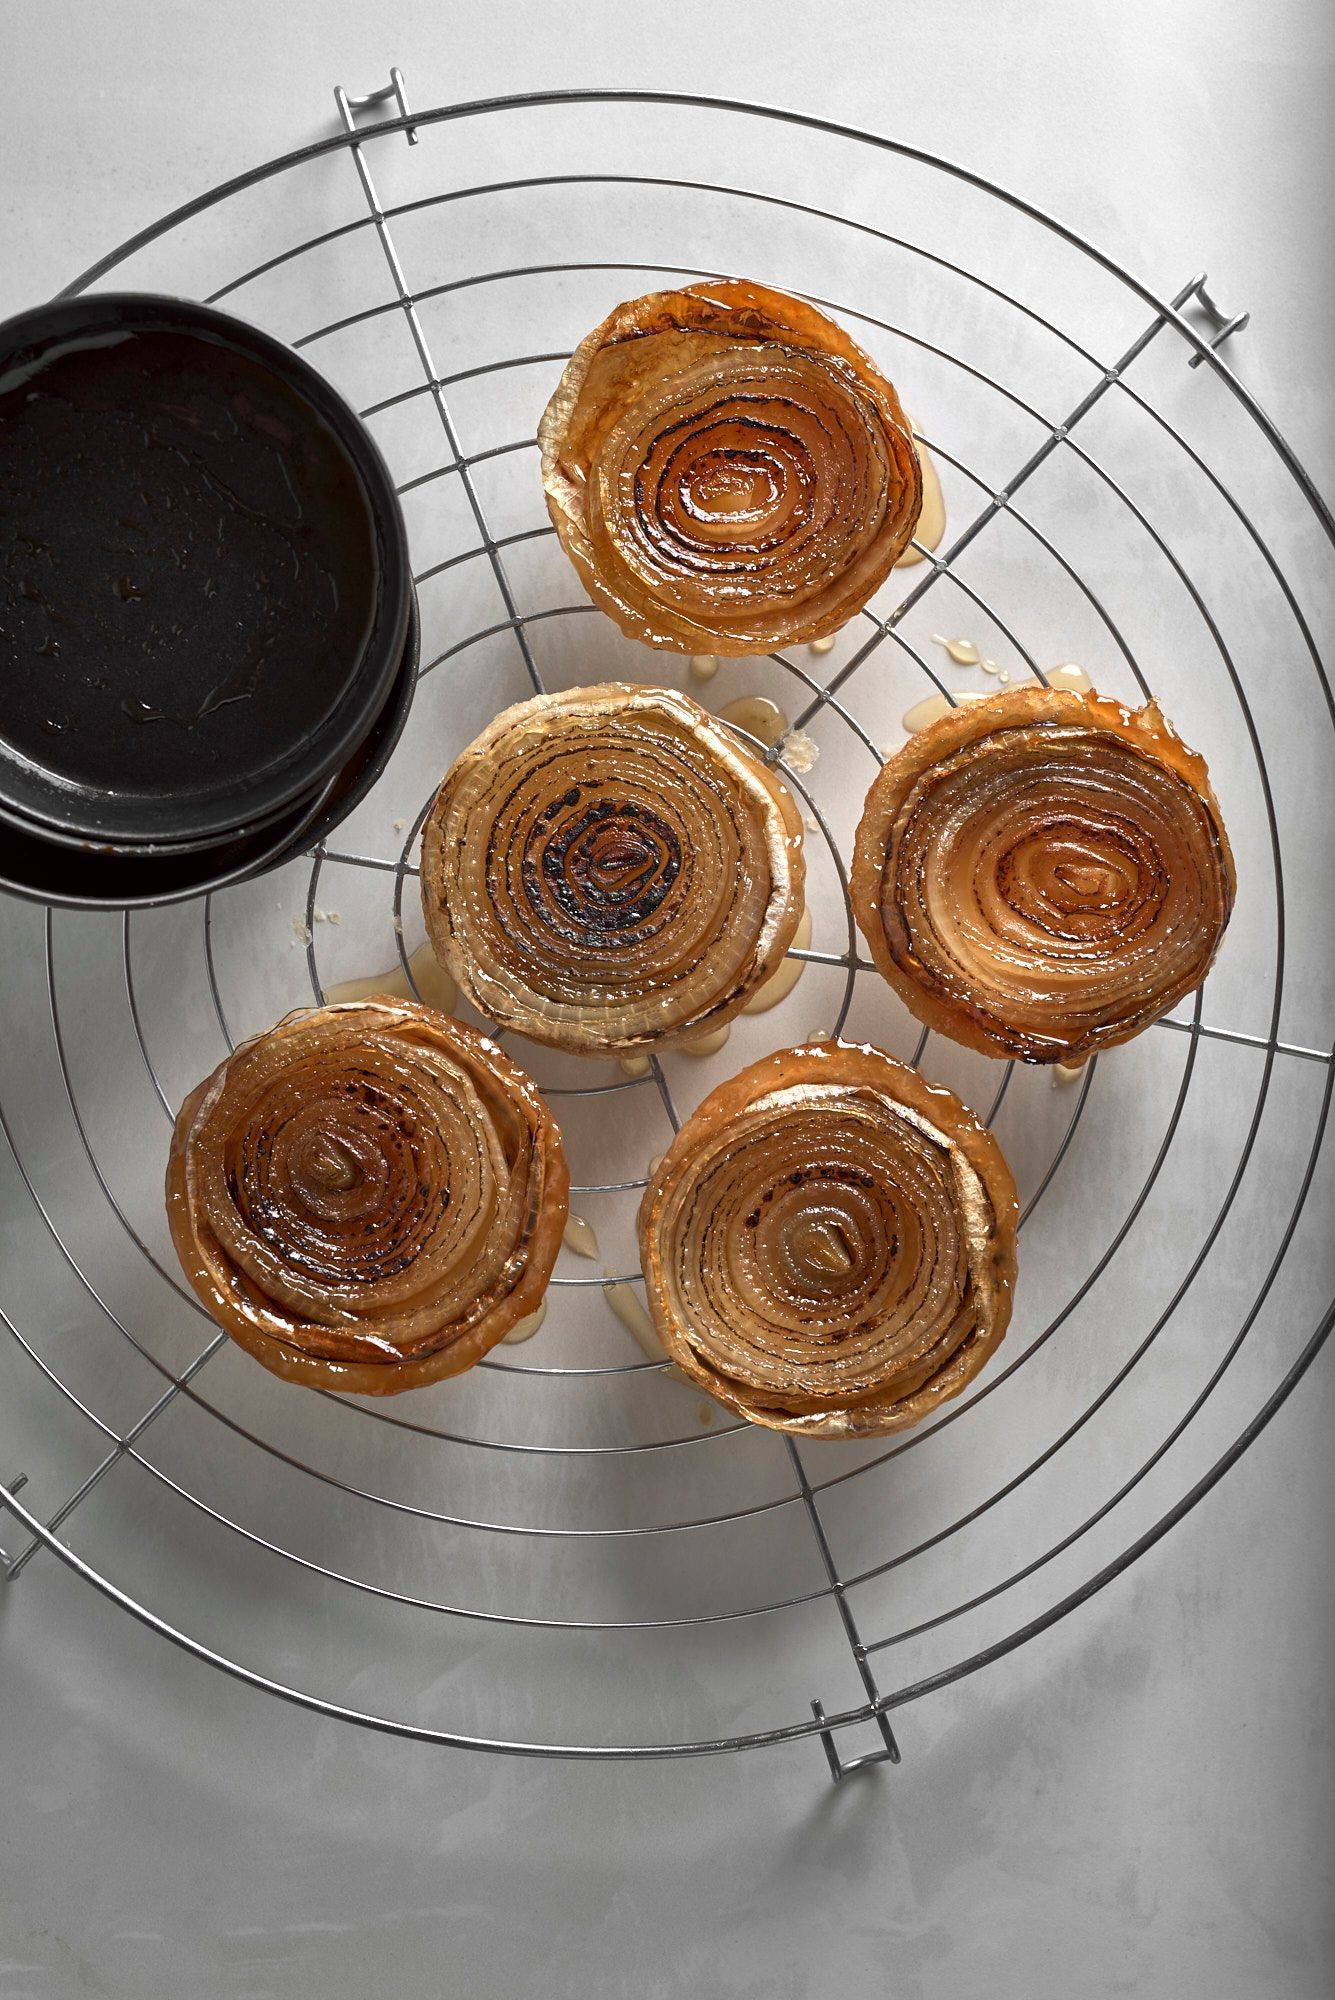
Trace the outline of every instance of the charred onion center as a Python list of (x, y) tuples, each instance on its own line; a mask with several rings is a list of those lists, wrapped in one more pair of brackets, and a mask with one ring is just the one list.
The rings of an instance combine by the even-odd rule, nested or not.
[(681, 829), (651, 805), (612, 796), (593, 797), (574, 785), (560, 801), (562, 812), (549, 807), (547, 823), (520, 864), (532, 920), (546, 924), (553, 901), (572, 931), (624, 933), (644, 924), (657, 911), (681, 875), (684, 847)]

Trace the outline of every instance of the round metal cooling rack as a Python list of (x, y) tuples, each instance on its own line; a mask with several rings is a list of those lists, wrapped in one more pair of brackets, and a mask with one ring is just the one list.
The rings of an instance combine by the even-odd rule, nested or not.
[[(386, 90), (337, 101), (344, 129), (194, 199), (100, 260), (70, 292), (177, 250), (195, 274), (228, 231), (260, 250), (207, 294), (274, 326), (319, 362), (392, 391), (361, 399), (412, 508), (424, 660), (408, 742), (353, 823), (284, 874), (280, 917), (272, 877), (177, 911), (98, 919), (51, 911), (21, 948), (40, 981), (7, 1030), (0, 1119), (28, 1258), (7, 1259), (0, 1315), (44, 1411), (72, 1406), (89, 1469), (51, 1449), (52, 1505), (25, 1504), (49, 1456), (37, 1413), (0, 1498), (25, 1539), (6, 1566), (11, 1584), (44, 1549), (151, 1628), (240, 1680), (323, 1714), (424, 1741), (530, 1755), (649, 1757), (731, 1750), (819, 1734), (833, 1775), (899, 1757), (890, 1712), (998, 1660), (1084, 1603), (1167, 1533), (1247, 1448), (1314, 1359), (1335, 1309), (1311, 1284), (1310, 1191), (1329, 1163), (1330, 1051), (1280, 1034), (1294, 982), (1311, 999), (1310, 853), (1293, 854), (1285, 736), (1258, 702), (1253, 649), (1209, 536), (1237, 538), (1272, 655), (1285, 646), (1324, 733), (1303, 770), (1327, 769), (1335, 720), (1309, 602), (1214, 460), (1252, 455), (1324, 561), (1335, 526), (1295, 456), (1215, 350), (1239, 330), (1196, 278), (1166, 302), (1073, 232), (980, 176), (895, 141), (762, 105), (672, 94), (570, 90), (410, 112), (397, 70)], [(825, 1032), (874, 1033), (969, 1096), (1015, 1155), (1024, 1197), (1021, 1294), (1005, 1360), (933, 1421), (881, 1448), (804, 1448), (711, 1415), (649, 1356), (633, 1358), (598, 1289), (639, 1282), (635, 1267), (557, 1270), (553, 1321), (535, 1349), (502, 1347), (465, 1381), (385, 1406), (282, 1388), (238, 1357), (177, 1277), (157, 1211), (162, 1159), (178, 1097), (235, 1039), (332, 984), (323, 898), (359, 899), (367, 930), (389, 928), (409, 982), (416, 839), (440, 770), (490, 711), (549, 682), (649, 671), (573, 587), (546, 522), (533, 459), (535, 417), (574, 340), (621, 295), (730, 268), (793, 283), (884, 348), (916, 414), (916, 364), (961, 408), (920, 434), (948, 479), (951, 528), (829, 654), (756, 663), (793, 718), (773, 757), (808, 814), (818, 924), (795, 1000), (751, 1026), (759, 1049), (812, 1032), (810, 984), (820, 979)], [(984, 561), (1001, 523), (1026, 609), (1051, 592), (1088, 621), (1102, 684), (1204, 725), (1257, 914), (1209, 984), (1259, 1017), (1216, 1020), (1205, 997), (1059, 1091), (1036, 1073), (977, 1061), (915, 1031), (859, 952), (841, 852), (888, 725), (925, 684), (952, 702), (963, 689), (916, 618), (930, 592), (968, 610), (1015, 672), (1044, 679), (1053, 637), (1027, 634)], [(579, 1203), (598, 1203), (625, 1244), (655, 1129), (679, 1123), (678, 1096), (720, 1073), (670, 1057), (634, 1077), (522, 1047), (567, 1127)], [(1204, 651), (1194, 690), (1146, 661), (1139, 610), (1147, 564)], [(1008, 272), (1019, 240), (1061, 252), (1081, 337), (987, 270), (991, 235)], [(656, 121), (718, 177), (650, 175), (626, 121)], [(911, 239), (850, 212), (933, 214), (933, 189), (948, 225)], [(554, 172), (506, 171), (536, 120)], [(984, 469), (1015, 428), (1029, 441), (1003, 486)], [(467, 451), (457, 410), (475, 400), (494, 440)], [(1103, 549), (1126, 536), (1137, 555), (1108, 588)], [(351, 161), (364, 206), (330, 225)], [(287, 207), (321, 225), (269, 246)], [(1213, 391), (1201, 444), (1182, 391)], [(937, 295), (970, 339), (966, 356), (933, 316)], [(1057, 422), (1041, 405), (1068, 370), (1076, 384)], [(737, 151), (772, 180), (744, 186), (725, 171)], [(822, 207), (810, 189), (839, 163), (840, 200)], [(459, 144), (499, 166), (463, 180)], [(1042, 364), (1043, 393), (1020, 394), (1013, 375)], [(1169, 473), (1131, 491), (1154, 452)], [(891, 1648), (914, 1670), (882, 1685)], [(338, 927), (344, 977), (358, 923)], [(1097, 539), (1072, 553), (1084, 507)], [(817, 730), (822, 764), (792, 746)], [(866, 308), (901, 298), (898, 320)]]

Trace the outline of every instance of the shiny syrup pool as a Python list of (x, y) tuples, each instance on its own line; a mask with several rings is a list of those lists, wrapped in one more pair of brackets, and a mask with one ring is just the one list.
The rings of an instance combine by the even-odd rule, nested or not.
[(271, 776), (336, 709), (358, 670), (375, 609), (378, 570), (374, 525), (360, 478), (342, 442), (296, 388), (219, 336), (152, 325), (87, 333), (0, 365), (0, 736), (9, 755), (59, 792), (67, 788), (183, 797), (212, 797)]

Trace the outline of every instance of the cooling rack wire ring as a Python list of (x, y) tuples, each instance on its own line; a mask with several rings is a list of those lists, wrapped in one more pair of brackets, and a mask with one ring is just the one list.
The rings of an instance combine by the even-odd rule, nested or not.
[[(397, 216), (491, 196), (573, 185), (700, 191), (781, 210), (896, 247), (979, 288), (1043, 328), (1097, 371), (1094, 385), (1059, 425), (970, 359), (841, 299), (816, 300), (847, 322), (891, 333), (947, 362), (1042, 425), (1045, 439), (1000, 490), (933, 436), (924, 441), (978, 495), (978, 509), (941, 555), (922, 548), (922, 572), (886, 619), (864, 611), (862, 641), (825, 683), (786, 652), (771, 656), (799, 693), (795, 729), (828, 710), (879, 765), (881, 753), (840, 693), (872, 655), (888, 645), (950, 701), (950, 690), (898, 625), (945, 574), (1003, 634), (1030, 675), (1044, 677), (1022, 640), (954, 566), (961, 553), (1003, 512), (1082, 595), (1145, 697), (1154, 691), (1107, 606), (1021, 504), (1022, 487), (1055, 450), (1072, 451), (1149, 537), (1192, 601), (1210, 636), (1257, 765), (1275, 870), (1277, 921), (1269, 1029), (1264, 1038), (1206, 1024), (1198, 992), (1189, 1020), (1161, 1024), (1188, 1037), (1187, 1055), (1153, 1163), (1097, 1261), (1045, 1327), (968, 1398), (856, 1466), (813, 1480), (792, 1441), (784, 1438), (792, 1489), (751, 1506), (640, 1525), (587, 1528), (480, 1520), (408, 1504), (342, 1479), (265, 1439), (213, 1404), (196, 1380), (226, 1340), (213, 1330), (189, 1366), (175, 1375), (150, 1352), (63, 1238), (0, 1106), (0, 1129), (52, 1247), (90, 1304), (164, 1379), (164, 1390), (131, 1428), (118, 1432), (93, 1412), (0, 1304), (0, 1320), (46, 1378), (104, 1436), (108, 1449), (93, 1471), (45, 1521), (17, 1498), (27, 1475), (12, 1477), (0, 1496), (28, 1541), (7, 1567), (13, 1579), (43, 1547), (149, 1627), (237, 1679), (325, 1715), (426, 1742), (536, 1756), (647, 1757), (704, 1754), (820, 1735), (833, 1777), (899, 1757), (889, 1713), (1004, 1656), (1087, 1600), (1168, 1532), (1243, 1453), (1312, 1362), (1335, 1313), (1331, 1305), (1281, 1381), (1224, 1452), (1144, 1533), (1038, 1616), (921, 1681), (887, 1691), (878, 1682), (875, 1655), (999, 1597), (1077, 1543), (1149, 1474), (1204, 1407), (1259, 1315), (1297, 1228), (1323, 1143), (1335, 1067), (1328, 1053), (1279, 1040), (1284, 961), (1282, 849), (1265, 760), (1245, 691), (1205, 593), (1143, 510), (1073, 433), (1093, 405), (1114, 388), (1161, 428), (1231, 511), (1264, 561), (1310, 655), (1335, 728), (1329, 685), (1297, 596), (1248, 513), (1210, 466), (1125, 373), (1154, 338), (1170, 329), (1223, 380), (1274, 449), (1332, 541), (1332, 519), (1292, 451), (1216, 351), (1249, 317), (1225, 315), (1197, 277), (1167, 302), (1072, 231), (983, 177), (899, 142), (766, 105), (670, 92), (572, 91), (527, 94), (412, 113), (397, 69), (386, 87), (358, 100), (336, 93), (344, 131), (256, 168), (188, 203), (112, 251), (66, 289), (77, 294), (140, 250), (243, 191), (323, 156), (348, 152), (360, 179), (365, 211), (234, 276), (208, 295), (217, 304), (275, 268), (353, 231), (375, 230), (394, 290), (384, 302), (309, 331), (298, 348), (396, 311), (409, 324), (423, 380), (361, 412), (367, 418), (419, 396), (433, 404), (446, 449), (441, 465), (403, 484), (402, 494), (443, 477), (457, 480), (479, 539), (418, 569), (417, 584), (466, 562), (489, 565), (506, 616), (422, 664), (423, 677), (498, 635), (511, 634), (533, 688), (543, 686), (529, 630), (544, 620), (596, 614), (590, 604), (521, 610), (506, 563), (511, 549), (554, 532), (549, 526), (493, 537), (474, 473), (483, 462), (535, 449), (531, 435), (467, 454), (447, 400), (456, 382), (565, 360), (560, 352), (500, 358), (451, 376), (437, 370), (418, 305), (453, 292), (543, 273), (652, 273), (670, 281), (727, 274), (641, 263), (562, 263), (486, 272), (411, 290), (391, 230)], [(828, 1598), (842, 1624), (867, 1700), (827, 1716), (820, 1701), (791, 1724), (690, 1741), (556, 1743), (482, 1737), (353, 1709), (219, 1653), (119, 1588), (61, 1537), (60, 1527), (122, 1457), (247, 1545), (356, 1592), (448, 1618), (575, 1631), (634, 1631), (780, 1617), (793, 1607)], [(1026, 302), (921, 244), (815, 205), (734, 184), (625, 173), (550, 174), (450, 189), (386, 208), (379, 202), (367, 149), (439, 124), (553, 106), (643, 105), (778, 123), (924, 164), (1005, 204), (1115, 276), (1152, 315), (1126, 353), (1107, 365)], [(242, 1450), (264, 1453), (341, 1494), (398, 1515), (498, 1536), (545, 1540), (678, 1536), (781, 1510), (814, 1538), (826, 1582), (795, 1596), (686, 1617), (623, 1620), (551, 1619), (489, 1611), (405, 1593), (318, 1563), (238, 1521), (174, 1480), (135, 1447), (178, 1395), (226, 1427)], [(1112, 1261), (1141, 1213), (1171, 1153), (1203, 1041), (1259, 1050), (1262, 1068), (1250, 1121), (1219, 1206), (1176, 1293), (1133, 1352), (1070, 1425), (1003, 1486), (923, 1542), (849, 1576), (838, 1570), (821, 1509), (822, 1494), (867, 1476), (972, 1414), (1051, 1339)], [(1008, 1498), (1077, 1435), (1143, 1360), (1196, 1279), (1226, 1223), (1253, 1150), (1278, 1056), (1322, 1067), (1323, 1085), (1311, 1155), (1272, 1263), (1208, 1382), (1140, 1466), (1074, 1530), (987, 1590), (897, 1634), (865, 1640), (850, 1592), (962, 1532)], [(723, 1450), (749, 1427), (737, 1422), (644, 1444), (524, 1445), (451, 1432), (393, 1411), (325, 1397), (346, 1421), (366, 1420), (461, 1446), (544, 1459)], [(187, 1311), (209, 1326), (195, 1298), (155, 1257), (116, 1198), (89, 1132), (68, 1061), (48, 909), (45, 964), (51, 1028), (67, 1105), (88, 1165), (121, 1231)], [(332, 862), (385, 875), (403, 970), (412, 979), (400, 917), (427, 800), (422, 801), (394, 859), (350, 853), (333, 838), (311, 853), (306, 888), (307, 963), (313, 999), (324, 999), (313, 923), (320, 874)], [(845, 867), (814, 786), (775, 750), (748, 740), (779, 765), (826, 846), (843, 895), (845, 948), (794, 953), (842, 975), (834, 1033), (844, 1026), (859, 978), (873, 971), (858, 949)], [(135, 987), (133, 919), (121, 920), (125, 1002), (165, 1131), (175, 1109), (154, 1067)], [(1096, 1059), (1075, 1090), (1069, 1116), (1021, 1219), (1028, 1224), (1066, 1158), (1097, 1080)], [(517, 1376), (600, 1377), (654, 1372), (667, 1364), (646, 1359), (603, 1367), (544, 1368), (505, 1353), (481, 1366)], [(656, 1059), (647, 1078), (558, 1088), (555, 1097), (639, 1090), (655, 1094), (672, 1126), (679, 1121), (668, 1078)], [(214, 955), (212, 895), (202, 902), (202, 951), (219, 1032), (232, 1045)], [(876, 1730), (871, 1751), (844, 1759), (835, 1734), (860, 1723)], [(578, 1192), (635, 1194), (643, 1179), (585, 1183)], [(358, 113), (392, 102), (398, 115), (359, 130)], [(1014, 1072), (1006, 1063), (985, 1118), (997, 1117)], [(1209, 341), (1182, 315), (1199, 307), (1215, 329)], [(557, 1286), (595, 1288), (617, 1279), (559, 1276)]]

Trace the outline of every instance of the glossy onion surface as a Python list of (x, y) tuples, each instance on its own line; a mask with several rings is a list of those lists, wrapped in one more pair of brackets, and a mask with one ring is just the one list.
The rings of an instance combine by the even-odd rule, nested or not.
[(806, 1435), (853, 1438), (909, 1427), (965, 1387), (1000, 1341), (1009, 1320), (1015, 1271), (1016, 1190), (999, 1146), (959, 1100), (875, 1048), (823, 1042), (768, 1056), (713, 1092), (683, 1126), (645, 1192), (638, 1221), (650, 1314), (671, 1358), (713, 1396), (760, 1425)]
[(1204, 761), (1181, 742), (1154, 704), (1134, 713), (1103, 697), (1034, 686), (963, 705), (915, 736), (885, 765), (870, 789), (857, 837), (851, 882), (855, 914), (877, 965), (915, 1015), (928, 1026), (985, 1053), (1037, 1062), (1073, 1062), (1137, 1034), (1203, 980), (1226, 927), (1236, 889), (1231, 853)]
[(678, 691), (611, 684), (538, 697), (502, 713), (457, 761), (444, 780), (423, 830), (421, 883), (426, 924), (437, 953), (480, 1012), (543, 1043), (581, 1052), (628, 1050), (714, 1029), (732, 1018), (781, 961), (801, 918), (804, 874), (801, 818), (787, 788), (743, 747), (732, 731)]
[(210, 1313), (233, 1338), (278, 1375), (319, 1388), (386, 1395), (464, 1371), (539, 1304), (558, 1252), (567, 1212), (568, 1175), (558, 1131), (531, 1081), (493, 1043), (465, 1026), (413, 1003), (370, 1000), (293, 1014), (238, 1049), (186, 1098), (176, 1123), (167, 1172), (167, 1217), (184, 1272)]
[(544, 486), (559, 537), (593, 599), (634, 639), (676, 651), (748, 654), (833, 633), (863, 608), (909, 543), (922, 503), (922, 474), (909, 425), (893, 388), (839, 326), (802, 300), (734, 279), (648, 295), (621, 305), (581, 343), (568, 364), (539, 426)]

